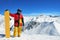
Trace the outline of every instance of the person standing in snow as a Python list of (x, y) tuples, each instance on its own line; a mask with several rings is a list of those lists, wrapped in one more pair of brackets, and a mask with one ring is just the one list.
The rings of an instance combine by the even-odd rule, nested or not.
[(14, 37), (18, 36), (19, 38), (22, 31), (22, 26), (24, 26), (24, 19), (22, 14), (20, 13), (23, 12), (19, 9), (17, 9), (17, 13), (13, 14), (10, 13), (10, 16), (14, 17), (14, 35), (13, 33)]

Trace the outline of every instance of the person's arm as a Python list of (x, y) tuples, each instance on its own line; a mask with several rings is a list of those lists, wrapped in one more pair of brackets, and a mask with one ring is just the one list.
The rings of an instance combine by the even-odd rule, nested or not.
[(22, 14), (20, 12), (20, 17), (22, 17), (22, 22), (24, 27), (24, 19)]
[(15, 15), (10, 13), (10, 16), (13, 17), (15, 17), (13, 16)]
[(23, 25), (24, 27), (24, 18), (22, 18)]

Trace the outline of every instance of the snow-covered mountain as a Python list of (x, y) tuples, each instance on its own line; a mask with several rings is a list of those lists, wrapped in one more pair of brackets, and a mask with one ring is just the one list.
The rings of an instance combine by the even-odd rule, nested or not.
[[(40, 16), (30, 16), (30, 18), (32, 18), (30, 21), (25, 23), (26, 25), (25, 26), (26, 31), (23, 32), (28, 33), (28, 34), (60, 35), (60, 29), (59, 28), (60, 28), (60, 19), (59, 19), (60, 17), (59, 16), (56, 16), (56, 17), (55, 16), (54, 17), (53, 16), (40, 15)], [(27, 30), (29, 30), (28, 32)], [(29, 20), (27, 19), (27, 20)], [(26, 18), (26, 17), (25, 17)], [(33, 18), (32, 17), (33, 17)], [(26, 20), (25, 20), (26, 21)]]
[[(40, 15), (36, 16), (24, 16), (24, 20), (25, 26), (24, 24), (23, 28), (24, 32), (23, 30), (22, 35), (26, 34), (29, 35), (49, 35), (56, 36), (60, 35), (60, 17), (58, 16), (54, 16), (48, 15), (50, 16), (43, 15)], [(1, 18), (0, 23), (0, 34), (5, 34), (4, 19), (4, 16), (2, 15), (0, 15), (0, 20)], [(9, 17), (11, 18), (10, 24), (11, 32), (12, 35), (13, 31), (14, 25), (13, 27), (14, 23), (14, 18), (13, 17)]]

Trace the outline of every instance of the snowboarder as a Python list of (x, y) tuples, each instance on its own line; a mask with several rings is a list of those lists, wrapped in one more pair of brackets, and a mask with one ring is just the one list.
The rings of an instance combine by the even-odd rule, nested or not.
[(19, 38), (22, 31), (22, 26), (24, 26), (24, 19), (22, 14), (20, 13), (23, 12), (19, 9), (17, 9), (17, 13), (13, 14), (10, 13), (10, 16), (14, 17), (14, 35), (13, 33), (14, 37), (18, 36)]

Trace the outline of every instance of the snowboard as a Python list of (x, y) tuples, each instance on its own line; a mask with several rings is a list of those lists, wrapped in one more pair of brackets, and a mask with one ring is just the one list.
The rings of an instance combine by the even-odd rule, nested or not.
[(9, 11), (7, 10), (6, 9), (4, 14), (5, 18), (5, 37), (8, 38), (10, 37), (10, 22)]

